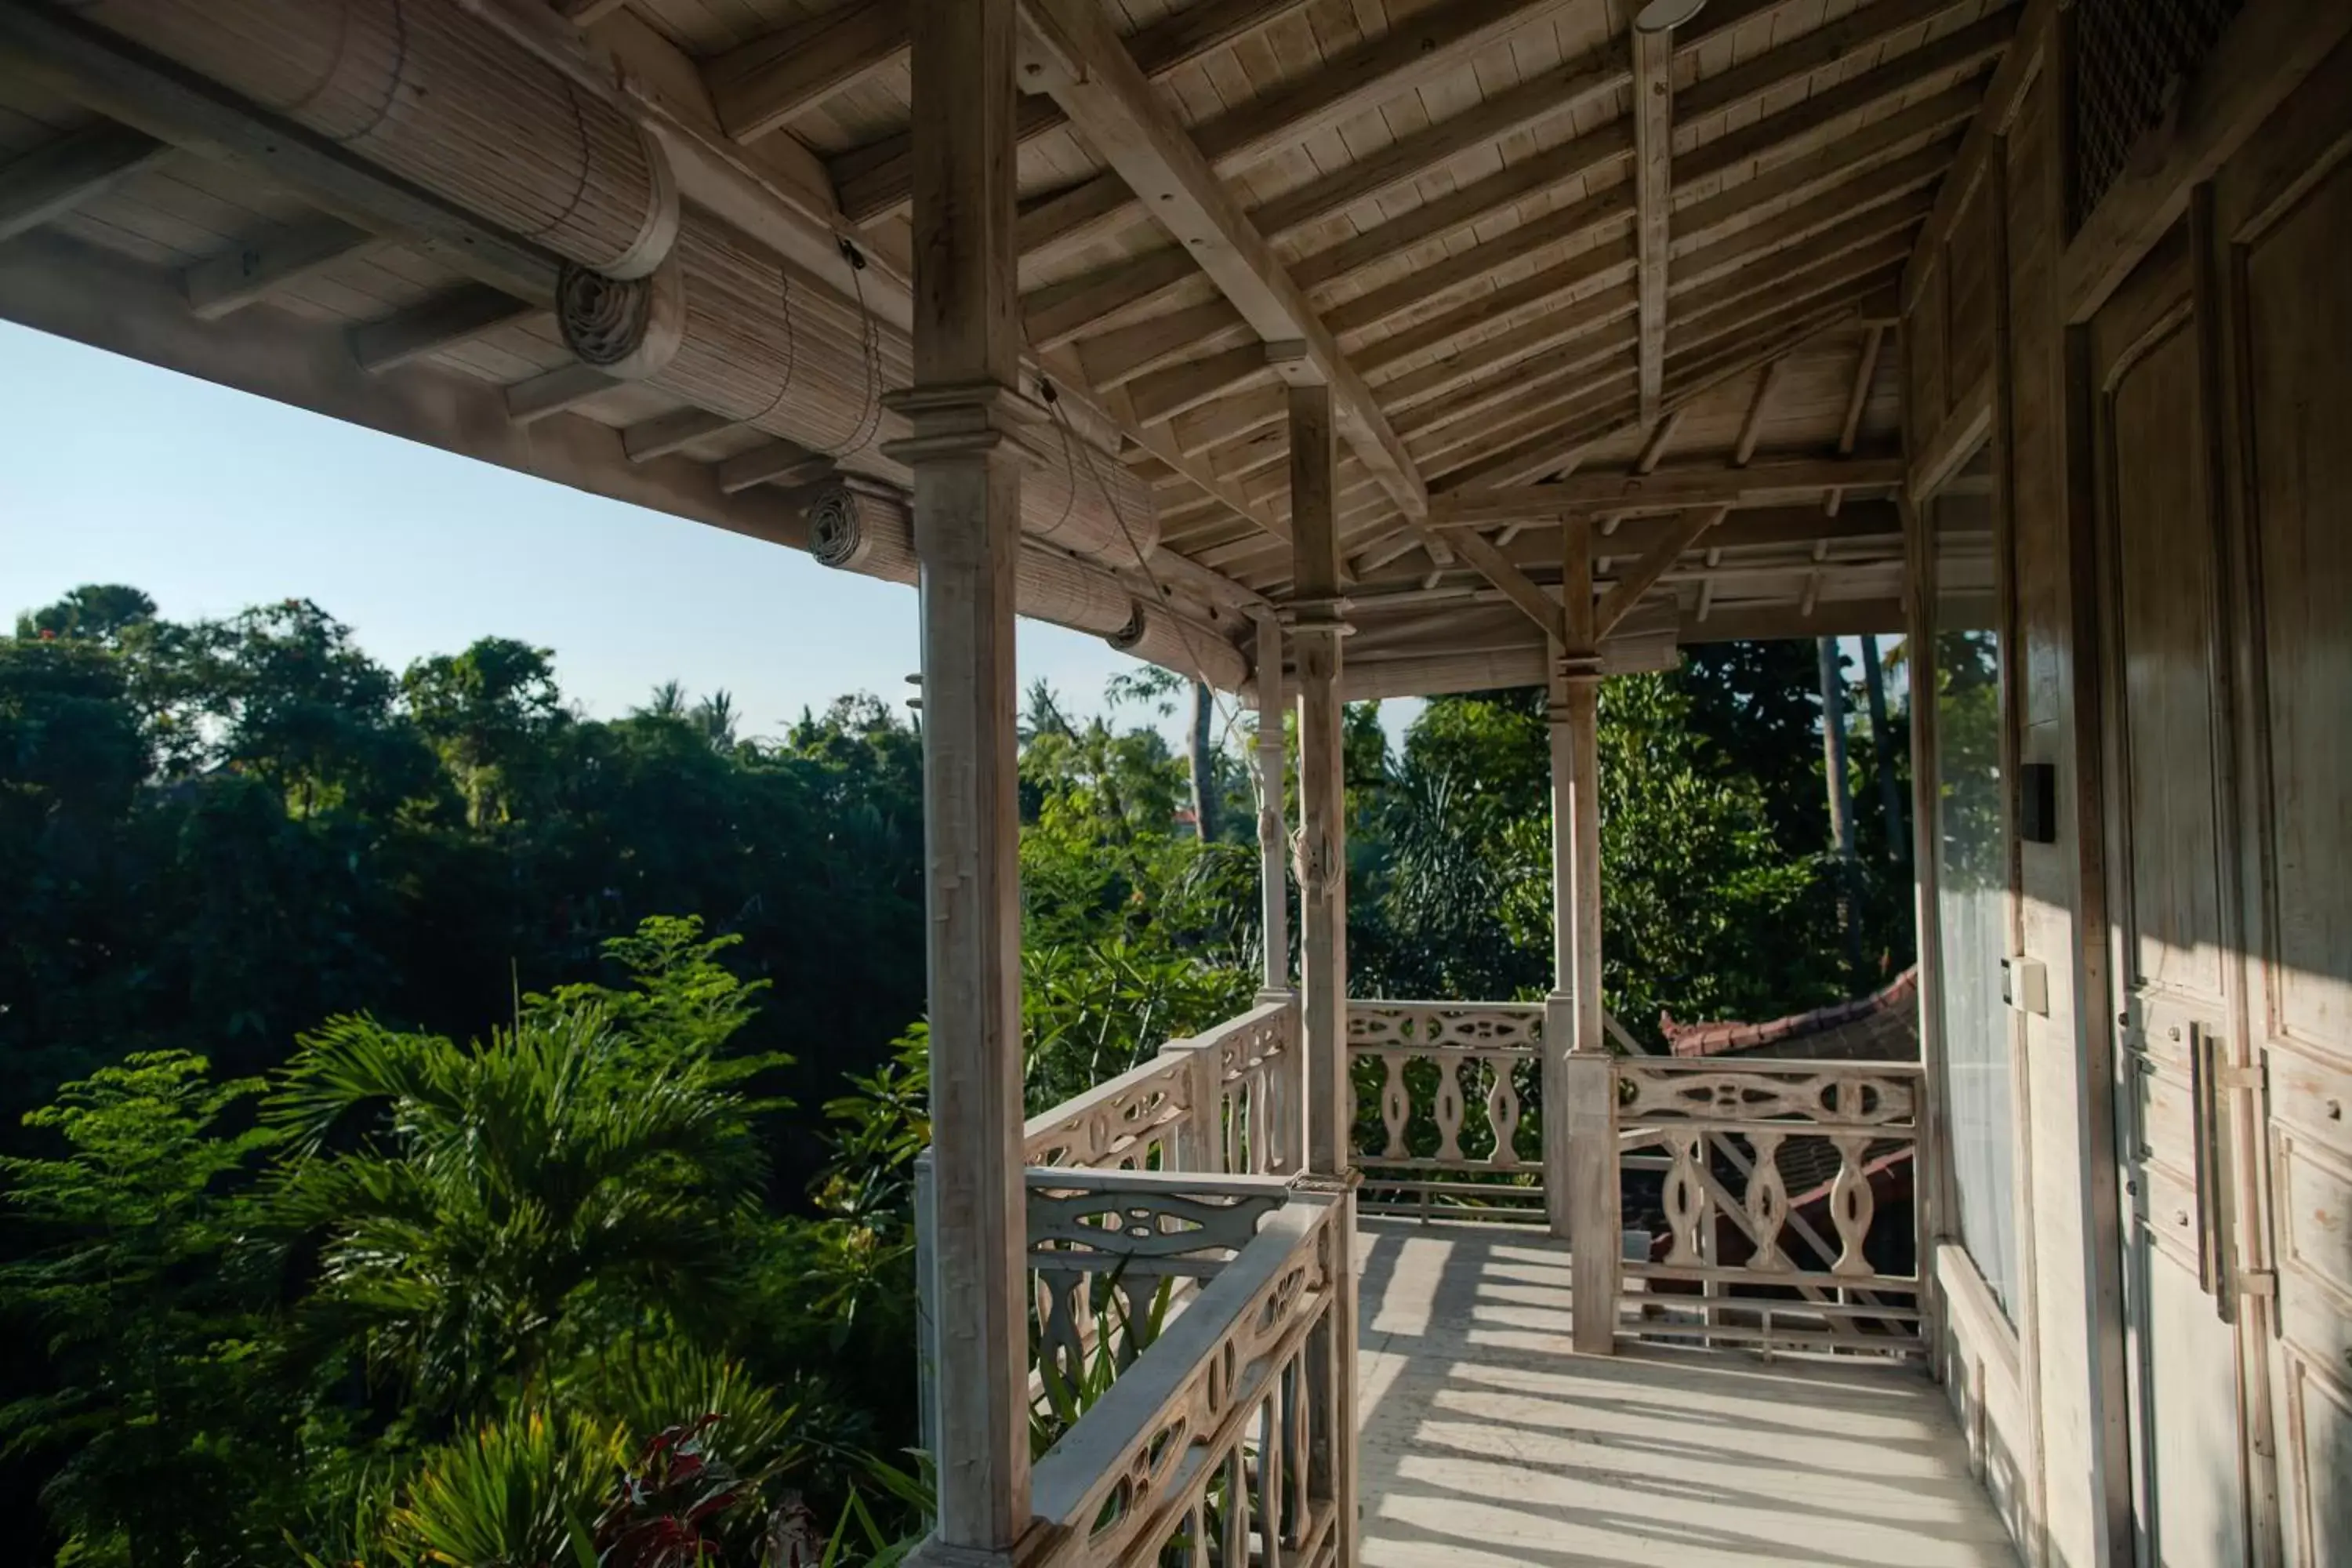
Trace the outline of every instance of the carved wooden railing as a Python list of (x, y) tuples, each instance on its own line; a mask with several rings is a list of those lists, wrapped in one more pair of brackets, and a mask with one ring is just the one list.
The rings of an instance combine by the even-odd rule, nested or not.
[(1193, 1037), (1167, 1042), (1152, 1058), (1028, 1121), (1024, 1129), (1024, 1163), (1035, 1166), (1270, 1174), (1292, 1172), (1302, 1167), (1304, 1096), (1297, 1005), (1279, 1001), (1264, 1005)]
[[(1919, 1289), (1909, 1214), (1880, 1214), (1873, 1181), (1912, 1178), (1923, 1074), (1917, 1064), (1644, 1058), (1617, 1062), (1621, 1170), (1655, 1169), (1658, 1157), (1636, 1152), (1663, 1148), (1662, 1225), (1650, 1258), (1623, 1264), (1625, 1331), (1642, 1337), (1913, 1354), (1919, 1351)], [(1873, 1244), (1913, 1272), (1889, 1273), (1873, 1256)], [(1807, 1215), (1825, 1207), (1826, 1230)]]
[(1544, 1007), (1539, 1004), (1360, 1001), (1349, 1005), (1349, 1043), (1358, 1104), (1356, 1146), (1364, 1174), (1361, 1212), (1539, 1221), (1545, 1217), (1541, 1142), (1532, 1110), (1539, 1101)]
[[(1041, 1564), (1153, 1563), (1171, 1552), (1189, 1564), (1319, 1564), (1333, 1562), (1352, 1463), (1352, 1193), (1304, 1188), (1303, 1061), (1296, 1002), (1276, 1000), (1188, 1039), (1173, 1040), (1133, 1069), (1028, 1121), (1024, 1127), (1033, 1346), (1032, 1388), (1040, 1421), (1050, 1428), (1068, 1415), (1071, 1389), (1085, 1387), (1084, 1409), (1036, 1465), (1033, 1503), (1061, 1528)], [(928, 1434), (934, 1297), (926, 1246), (918, 1249)], [(929, 1155), (918, 1163), (919, 1227), (930, 1232)]]
[(1118, 1377), (1035, 1464), (1033, 1505), (1057, 1531), (1042, 1561), (1055, 1564), (1293, 1564), (1312, 1568), (1335, 1562), (1352, 1471), (1352, 1337), (1349, 1193), (1288, 1184), (1277, 1178), (1189, 1179), (1180, 1173), (1034, 1172), (1031, 1173), (1032, 1267), (1068, 1307), (1067, 1328), (1049, 1331), (1048, 1354), (1082, 1355), (1075, 1330), (1081, 1305), (1106, 1279), (1137, 1309), (1171, 1276), (1201, 1281), (1186, 1310), (1125, 1363)]

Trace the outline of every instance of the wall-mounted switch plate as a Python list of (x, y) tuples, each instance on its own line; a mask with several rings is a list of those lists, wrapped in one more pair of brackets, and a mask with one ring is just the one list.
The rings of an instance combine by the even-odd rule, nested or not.
[(2002, 960), (2002, 997), (2012, 1009), (2046, 1017), (2049, 1012), (2047, 969), (2043, 962), (2028, 956), (2015, 955)]

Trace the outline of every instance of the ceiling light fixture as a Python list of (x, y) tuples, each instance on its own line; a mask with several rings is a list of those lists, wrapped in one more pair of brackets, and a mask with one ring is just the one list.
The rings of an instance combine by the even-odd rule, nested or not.
[(1636, 30), (1647, 33), (1666, 32), (1686, 25), (1699, 14), (1706, 0), (1650, 0), (1635, 16), (1633, 25)]

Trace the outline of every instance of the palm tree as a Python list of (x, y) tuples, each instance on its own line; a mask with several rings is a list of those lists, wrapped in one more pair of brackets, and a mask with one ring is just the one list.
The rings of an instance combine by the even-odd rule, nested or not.
[(654, 686), (649, 702), (633, 711), (635, 716), (650, 718), (677, 718), (686, 716), (688, 700), (681, 682), (673, 679)]
[(620, 1030), (604, 1002), (575, 997), (528, 1004), (513, 1027), (467, 1047), (440, 1037), (396, 1032), (367, 1017), (341, 1017), (304, 1038), (266, 1110), (300, 1152), (276, 1193), (281, 1221), (320, 1246), (311, 1324), (328, 1343), (351, 1345), (446, 1423), (490, 1410), (506, 1395), (530, 1394), (547, 1370), (649, 1318), (708, 1327), (734, 1285), (733, 1229), (756, 1207), (766, 1170), (739, 1080), (760, 1062), (720, 1058), (662, 1029), (657, 1039)]
[(735, 745), (737, 738), (738, 714), (730, 693), (722, 688), (696, 703), (690, 716), (692, 722), (700, 730), (715, 750), (727, 751)]

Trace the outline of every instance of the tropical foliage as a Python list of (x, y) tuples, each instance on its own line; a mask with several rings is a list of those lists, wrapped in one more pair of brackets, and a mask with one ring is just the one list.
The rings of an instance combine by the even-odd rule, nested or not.
[[(391, 672), (318, 605), (289, 600), (217, 621), (170, 622), (135, 588), (93, 585), (25, 616), (0, 650), (0, 1327), (36, 1350), (0, 1371), (0, 1486), (23, 1561), (77, 1564), (736, 1563), (884, 1560), (916, 1524), (911, 1171), (929, 1132), (922, 997), (920, 734), (873, 698), (846, 698), (769, 736), (728, 697), (660, 686), (637, 711), (597, 721), (565, 701), (549, 651), (497, 637)], [(1608, 1002), (1638, 1032), (1676, 1015), (1780, 1012), (1851, 993), (1907, 960), (1901, 876), (1865, 813), (1863, 972), (1840, 956), (1811, 647), (1704, 650), (1671, 675), (1612, 679), (1601, 702)], [(1118, 679), (1092, 714), (1037, 685), (1023, 711), (1021, 772), (1028, 1100), (1042, 1109), (1249, 1005), (1262, 963), (1248, 721), (1196, 694), (1186, 755), (1171, 749), (1182, 689), (1152, 671)], [(1505, 691), (1429, 702), (1393, 748), (1372, 705), (1347, 713), (1352, 984), (1359, 994), (1472, 997), (1538, 995), (1550, 983), (1549, 766), (1538, 694)], [(1084, 1405), (1091, 1367), (1041, 1409), (1041, 1435)], [(1873, 800), (1874, 748), (1855, 744), (1856, 798)]]

